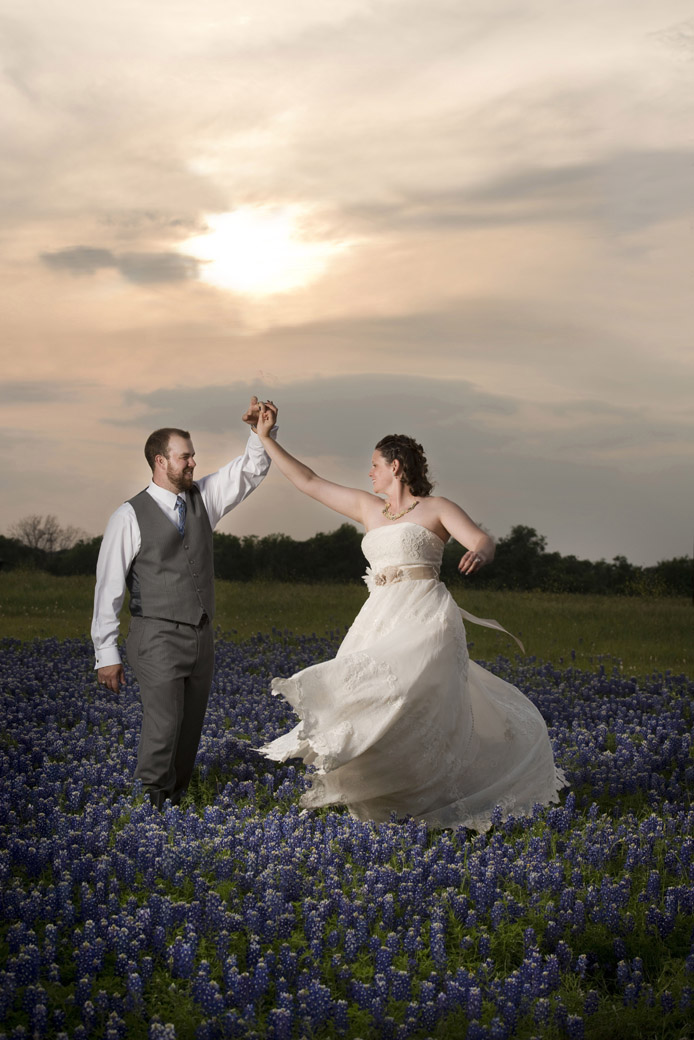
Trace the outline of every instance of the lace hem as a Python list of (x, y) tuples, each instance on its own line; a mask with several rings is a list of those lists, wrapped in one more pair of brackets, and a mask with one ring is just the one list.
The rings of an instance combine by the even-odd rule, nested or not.
[[(432, 829), (452, 829), (465, 828), (482, 834), (510, 817), (519, 818), (532, 816), (537, 806), (545, 806), (559, 803), (559, 792), (570, 786), (563, 770), (555, 766), (553, 782), (531, 802), (508, 796), (492, 806), (482, 810), (472, 811), (463, 799), (422, 814), (413, 814), (412, 818), (424, 823)], [(345, 806), (354, 817), (363, 821), (388, 822), (393, 814), (386, 809), (377, 812), (370, 803), (351, 803), (344, 801)], [(316, 809), (335, 802), (334, 798), (329, 802), (321, 797), (321, 783), (314, 783), (313, 787), (301, 796), (300, 805), (306, 809)]]
[[(356, 724), (343, 719), (328, 727), (318, 718), (316, 712), (320, 707), (320, 701), (315, 712), (310, 707), (311, 698), (303, 686), (311, 681), (305, 677), (304, 672), (289, 678), (274, 678), (271, 683), (272, 696), (282, 695), (299, 717), (301, 721), (292, 731), (257, 749), (266, 757), (281, 761), (294, 757), (300, 758), (321, 773), (327, 773), (337, 768), (351, 757), (348, 748), (356, 734)], [(397, 678), (388, 665), (375, 659), (361, 650), (335, 659), (340, 665), (340, 673), (336, 678), (336, 685), (349, 693), (361, 692), (364, 687), (376, 686), (381, 705), (396, 702), (398, 685)]]

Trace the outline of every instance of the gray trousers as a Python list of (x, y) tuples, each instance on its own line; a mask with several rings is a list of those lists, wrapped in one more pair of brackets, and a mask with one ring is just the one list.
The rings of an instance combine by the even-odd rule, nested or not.
[(155, 804), (161, 807), (168, 797), (177, 804), (190, 782), (201, 733), (214, 670), (214, 641), (210, 622), (198, 627), (146, 617), (133, 617), (126, 641), (127, 658), (139, 683), (143, 714), (135, 776), (139, 778)]

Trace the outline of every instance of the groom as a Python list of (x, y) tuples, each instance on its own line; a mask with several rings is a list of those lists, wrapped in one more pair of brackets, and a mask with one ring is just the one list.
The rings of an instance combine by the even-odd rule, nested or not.
[[(154, 431), (145, 443), (145, 455), (153, 473), (148, 487), (118, 508), (109, 520), (98, 557), (92, 629), (98, 682), (115, 693), (125, 678), (118, 648), (119, 614), (127, 587), (130, 593), (131, 622), (126, 642), (127, 656), (138, 681), (143, 712), (136, 772), (154, 805), (161, 809), (167, 797), (177, 805), (190, 782), (202, 729), (214, 667), (213, 621), (214, 611), (213, 530), (220, 519), (260, 485), (271, 463), (255, 430), (260, 406), (254, 396), (242, 420), (253, 428), (244, 453), (213, 474), (194, 480), (195, 452), (188, 431), (171, 427)], [(276, 419), (277, 407), (268, 403), (264, 406)]]

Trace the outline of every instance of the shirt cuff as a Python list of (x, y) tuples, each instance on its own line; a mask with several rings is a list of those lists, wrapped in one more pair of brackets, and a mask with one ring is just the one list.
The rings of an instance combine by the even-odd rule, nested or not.
[(121, 664), (121, 659), (118, 647), (114, 645), (102, 648), (96, 652), (96, 658), (95, 669)]

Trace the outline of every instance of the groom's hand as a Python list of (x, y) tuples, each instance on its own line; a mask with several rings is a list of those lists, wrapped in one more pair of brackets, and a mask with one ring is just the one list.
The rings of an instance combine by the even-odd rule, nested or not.
[(242, 416), (242, 421), (248, 424), (255, 430), (257, 423), (260, 412), (260, 405), (257, 396), (251, 396), (249, 407)]
[(104, 685), (113, 692), (118, 692), (119, 686), (125, 682), (124, 669), (122, 664), (118, 664), (99, 668), (97, 671), (97, 680), (100, 685)]

